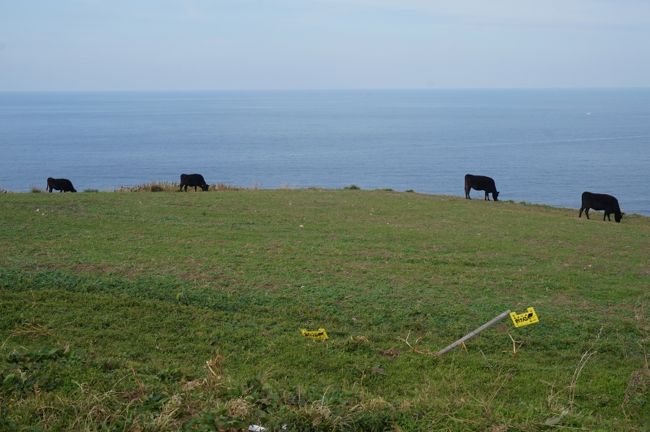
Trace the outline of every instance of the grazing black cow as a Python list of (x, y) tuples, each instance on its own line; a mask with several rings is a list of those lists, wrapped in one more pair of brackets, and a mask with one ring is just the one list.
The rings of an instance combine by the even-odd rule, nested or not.
[(600, 194), (588, 192), (582, 192), (582, 201), (579, 213), (580, 218), (584, 209), (587, 219), (589, 219), (589, 209), (600, 210), (604, 210), (603, 222), (606, 218), (611, 222), (610, 214), (614, 213), (616, 222), (619, 224), (624, 213), (622, 213), (617, 199), (613, 196), (606, 194)]
[(184, 190), (187, 191), (188, 186), (193, 187), (196, 192), (198, 186), (204, 191), (208, 191), (209, 187), (205, 181), (203, 176), (200, 174), (181, 174), (180, 179), (180, 191)]
[(56, 179), (49, 177), (47, 179), (47, 185), (46, 190), (51, 193), (55, 189), (61, 192), (77, 192), (73, 186), (70, 180), (66, 179)]
[(471, 199), (469, 194), (471, 189), (480, 190), (485, 191), (485, 195), (484, 200), (490, 200), (488, 194), (492, 193), (494, 201), (498, 201), (498, 197), (499, 193), (496, 189), (495, 181), (491, 178), (486, 176), (481, 176), (466, 174), (465, 177), (465, 193), (466, 199)]

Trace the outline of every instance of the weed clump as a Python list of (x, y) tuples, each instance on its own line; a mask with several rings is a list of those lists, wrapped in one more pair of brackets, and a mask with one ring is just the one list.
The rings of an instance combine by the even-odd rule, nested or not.
[(342, 189), (347, 190), (358, 190), (362, 189), (358, 186), (354, 184), (353, 184), (346, 186)]
[(207, 373), (206, 384), (211, 387), (214, 388), (224, 385), (225, 376), (223, 370), (223, 364), (225, 357), (217, 353), (214, 357), (206, 361), (206, 371)]
[(176, 298), (176, 299), (179, 304), (188, 305), (190, 304), (188, 295), (187, 294), (185, 291), (181, 291), (177, 293)]
[(226, 408), (229, 416), (231, 417), (243, 419), (247, 418), (250, 414), (253, 408), (251, 404), (245, 399), (240, 397), (235, 399), (229, 400), (226, 404)]

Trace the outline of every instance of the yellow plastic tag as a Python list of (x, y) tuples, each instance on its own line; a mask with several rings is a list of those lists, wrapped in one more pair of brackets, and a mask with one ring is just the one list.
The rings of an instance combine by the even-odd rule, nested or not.
[(511, 312), (510, 316), (515, 327), (521, 327), (537, 323), (540, 321), (533, 307), (528, 307), (526, 312), (519, 314), (515, 312)]
[(306, 337), (316, 340), (327, 340), (328, 338), (327, 331), (323, 328), (321, 328), (317, 330), (312, 330), (300, 329), (301, 334)]

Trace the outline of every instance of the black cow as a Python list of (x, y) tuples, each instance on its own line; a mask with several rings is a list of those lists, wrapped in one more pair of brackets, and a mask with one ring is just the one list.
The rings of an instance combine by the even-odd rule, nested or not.
[(465, 193), (466, 199), (471, 199), (469, 194), (471, 189), (480, 190), (485, 191), (485, 195), (484, 200), (490, 200), (488, 194), (492, 193), (494, 201), (498, 201), (498, 197), (499, 193), (496, 189), (495, 181), (491, 178), (486, 176), (481, 176), (466, 174), (465, 177)]
[(61, 192), (77, 192), (73, 186), (70, 180), (66, 179), (56, 179), (49, 177), (47, 179), (47, 185), (46, 190), (51, 193), (55, 189)]
[(582, 192), (582, 201), (579, 213), (580, 218), (584, 209), (587, 219), (589, 219), (589, 209), (600, 210), (604, 210), (603, 222), (606, 218), (611, 222), (610, 214), (614, 213), (616, 222), (619, 224), (624, 213), (622, 213), (617, 199), (613, 196), (606, 194), (600, 194), (588, 192)]
[(208, 191), (209, 187), (205, 181), (203, 176), (200, 174), (181, 174), (180, 179), (180, 191), (184, 190), (187, 191), (188, 186), (193, 187), (196, 192), (198, 186), (204, 191)]

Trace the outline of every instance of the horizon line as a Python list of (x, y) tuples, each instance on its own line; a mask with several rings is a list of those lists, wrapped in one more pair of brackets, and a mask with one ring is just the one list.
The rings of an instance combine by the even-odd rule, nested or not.
[(396, 91), (488, 91), (563, 90), (650, 90), (650, 85), (645, 86), (551, 86), (529, 87), (370, 87), (366, 88), (360, 87), (302, 88), (267, 88), (207, 89), (0, 89), (0, 93), (200, 93), (217, 92), (221, 93), (236, 92), (331, 92)]

